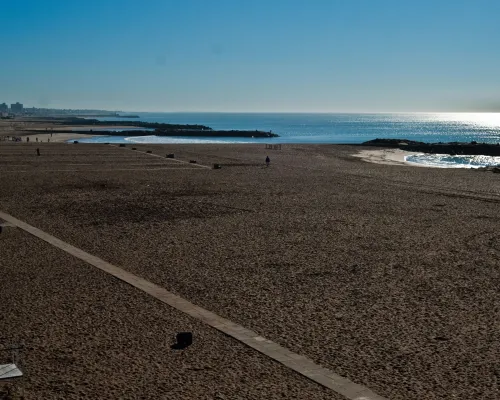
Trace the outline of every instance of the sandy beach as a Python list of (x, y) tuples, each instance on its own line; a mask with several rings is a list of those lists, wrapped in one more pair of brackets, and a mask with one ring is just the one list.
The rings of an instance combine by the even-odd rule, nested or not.
[[(370, 148), (328, 145), (284, 145), (281, 151), (267, 150), (263, 145), (134, 145), (139, 151), (102, 144), (40, 143), (41, 157), (34, 156), (31, 144), (0, 141), (0, 210), (208, 309), (322, 365), (388, 399), (412, 400), (441, 399), (500, 399), (498, 383), (500, 349), (499, 298), (500, 217), (498, 175), (462, 169), (410, 168), (401, 165), (401, 153), (386, 152), (378, 156), (392, 165), (366, 162), (355, 155)], [(25, 396), (29, 399), (49, 398), (246, 399), (290, 398), (305, 399), (343, 398), (253, 350), (165, 305), (12, 226), (0, 233), (0, 335), (24, 344)], [(186, 330), (194, 331), (194, 345), (181, 353), (170, 350), (174, 333)], [(220, 171), (165, 159), (167, 153), (174, 153), (177, 160), (205, 165), (222, 164)], [(272, 159), (270, 168), (263, 163), (267, 154)]]
[[(20, 137), (24, 143), (29, 137), (29, 141), (36, 143), (38, 138), (38, 142), (66, 142), (70, 140), (77, 140), (80, 138), (87, 138), (100, 135), (92, 135), (91, 131), (111, 129), (121, 129), (130, 128), (130, 126), (124, 126), (118, 125), (114, 126), (89, 125), (75, 126), (57, 124), (48, 120), (39, 120), (28, 118), (10, 120), (0, 120), (0, 140), (6, 137)], [(76, 129), (79, 131), (73, 133), (69, 131)]]
[(419, 154), (420, 153), (410, 152), (398, 149), (378, 149), (374, 150), (372, 149), (368, 150), (364, 149), (353, 155), (365, 161), (378, 164), (395, 165), (401, 165), (418, 167), (435, 168), (435, 167), (427, 165), (409, 162), (405, 158), (406, 156)]
[(39, 142), (66, 142), (72, 140), (77, 140), (83, 138), (88, 138), (100, 135), (85, 134), (81, 133), (63, 133), (55, 132), (51, 134), (49, 133), (32, 134), (26, 135), (23, 138), (24, 142), (28, 136), (31, 143), (37, 143), (37, 138)]

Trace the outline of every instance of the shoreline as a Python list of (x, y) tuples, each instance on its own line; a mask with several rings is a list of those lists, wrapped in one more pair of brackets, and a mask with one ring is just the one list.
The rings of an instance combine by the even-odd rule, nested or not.
[[(125, 131), (130, 128), (140, 129), (140, 127), (127, 124), (127, 121), (120, 121), (112, 123), (101, 122), (93, 124), (73, 124), (68, 121), (46, 120), (36, 121), (28, 120), (9, 122), (0, 121), (0, 137), (8, 136), (26, 138), (20, 140), (24, 142), (29, 138), (29, 143), (65, 142), (78, 141), (82, 139), (103, 138), (109, 136), (111, 143), (116, 136), (131, 137), (149, 136), (179, 138), (185, 139), (184, 135), (190, 137), (194, 132), (165, 132)], [(378, 164), (447, 169), (453, 167), (444, 165), (432, 165), (406, 161), (405, 156), (428, 153), (424, 150), (432, 150), (441, 149), (449, 151), (452, 155), (464, 154), (463, 151), (472, 149), (476, 151), (483, 150), (487, 147), (490, 151), (497, 151), (497, 146), (491, 146), (487, 144), (447, 143), (429, 144), (418, 142), (414, 142), (404, 139), (376, 139), (363, 143), (310, 143), (316, 145), (334, 145), (359, 147), (363, 148), (350, 154), (363, 161)], [(230, 134), (239, 131), (224, 131), (225, 136), (202, 136), (209, 144), (213, 138), (213, 143), (223, 144), (224, 138), (228, 139)], [(415, 150), (423, 146), (423, 151), (408, 151), (400, 146), (404, 145), (409, 148), (417, 146)], [(165, 143), (160, 142), (142, 143), (138, 144), (160, 145)], [(310, 145), (307, 143), (280, 143), (290, 145)], [(106, 131), (108, 129), (126, 129), (122, 132)], [(260, 140), (251, 143), (266, 143), (263, 137), (259, 137)], [(233, 138), (245, 137), (237, 135)], [(433, 151), (428, 152), (432, 154), (437, 154)], [(470, 154), (468, 150), (465, 154)]]
[[(64, 143), (68, 141), (74, 140), (78, 140), (82, 138), (89, 138), (101, 136), (101, 135), (84, 134), (78, 133), (73, 134), (69, 133), (63, 133), (53, 132), (55, 133), (27, 134), (22, 135), (23, 138), (29, 138), (29, 143), (48, 143), (50, 138), (50, 143)], [(38, 138), (38, 142), (35, 140)]]
[(414, 163), (405, 160), (405, 156), (412, 155), (416, 155), (421, 153), (414, 152), (410, 152), (398, 149), (380, 149), (378, 150), (361, 150), (352, 156), (359, 158), (363, 161), (378, 164), (390, 165), (409, 166), (413, 167), (436, 168), (443, 168), (443, 167)]

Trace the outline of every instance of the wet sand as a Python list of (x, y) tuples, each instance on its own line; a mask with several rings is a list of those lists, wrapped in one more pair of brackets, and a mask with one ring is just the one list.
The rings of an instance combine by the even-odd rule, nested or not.
[[(359, 147), (287, 145), (280, 151), (265, 150), (263, 145), (133, 145), (163, 157), (154, 157), (125, 148), (104, 145), (40, 143), (42, 156), (36, 158), (27, 144), (0, 143), (0, 193), (0, 209), (240, 324), (390, 399), (488, 399), (500, 397), (497, 379), (500, 353), (499, 244), (500, 196), (497, 175), (474, 171), (408, 167), (368, 163), (354, 156)], [(234, 343), (228, 345), (212, 331), (126, 287), (52, 249), (48, 249), (13, 229), (6, 232), (15, 238), (0, 237), (2, 280), (0, 284), (0, 328), (30, 346), (28, 393), (33, 399), (38, 390), (47, 398), (98, 398), (99, 389), (108, 397), (134, 398), (141, 390), (146, 398), (217, 398), (218, 393), (229, 398), (272, 398), (274, 392), (285, 398), (332, 398), (330, 393)], [(185, 377), (176, 355), (169, 353), (172, 333), (187, 327), (203, 337), (187, 365), (210, 366)], [(203, 165), (222, 164), (221, 170), (199, 168), (163, 158), (168, 152), (185, 161), (196, 160)], [(69, 365), (59, 381), (60, 362)], [(48, 377), (41, 373), (46, 364), (51, 365)], [(270, 168), (263, 164), (267, 154), (272, 159)], [(176, 379), (167, 376), (174, 369)]]

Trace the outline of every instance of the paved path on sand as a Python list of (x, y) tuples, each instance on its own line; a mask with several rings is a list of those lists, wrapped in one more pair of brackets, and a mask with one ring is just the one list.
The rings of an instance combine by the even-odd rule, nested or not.
[(232, 337), (289, 368), (351, 400), (386, 400), (369, 389), (340, 376), (331, 371), (316, 364), (311, 360), (260, 336), (256, 333), (193, 304), (161, 287), (92, 255), (5, 213), (0, 211), (0, 218), (9, 223), (95, 267), (143, 291), (161, 301), (203, 322)]

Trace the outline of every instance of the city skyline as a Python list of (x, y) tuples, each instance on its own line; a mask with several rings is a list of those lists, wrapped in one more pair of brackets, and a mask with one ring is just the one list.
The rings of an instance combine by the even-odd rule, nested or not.
[(500, 38), (495, 16), (500, 14), (500, 3), (490, 0), (468, 1), (423, 1), (411, 3), (392, 0), (347, 2), (328, 0), (318, 0), (307, 3), (298, 0), (265, 2), (260, 0), (245, 5), (223, 0), (209, 3), (195, 0), (183, 2), (153, 0), (138, 7), (136, 1), (88, 1), (85, 6), (52, 0), (42, 3), (29, 0), (21, 5), (13, 2), (4, 5), (0, 20), (3, 52), (10, 55), (0, 64), (0, 85), (3, 97), (41, 108), (122, 110), (129, 112), (500, 112), (500, 85), (496, 70), (500, 56), (493, 48)]

